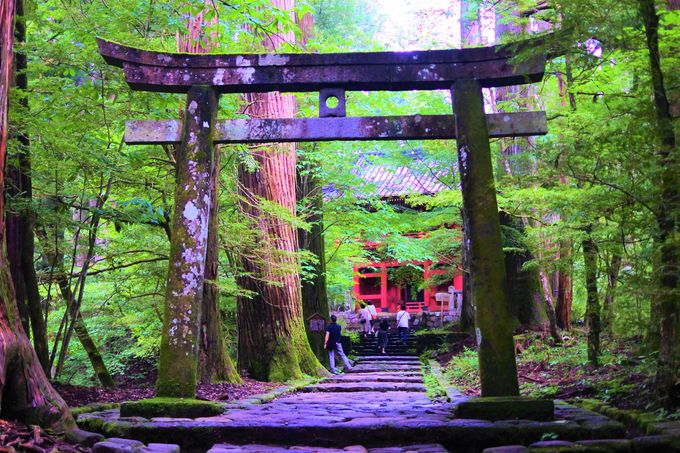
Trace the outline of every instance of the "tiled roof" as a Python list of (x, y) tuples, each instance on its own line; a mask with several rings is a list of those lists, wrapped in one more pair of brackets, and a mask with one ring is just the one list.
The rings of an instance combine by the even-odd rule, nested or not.
[[(364, 198), (375, 196), (382, 198), (390, 198), (416, 194), (427, 195), (433, 195), (443, 190), (447, 187), (440, 182), (441, 171), (426, 171), (420, 172), (410, 167), (397, 165), (391, 166), (372, 162), (362, 154), (355, 165), (351, 173), (362, 179), (365, 183), (361, 187), (354, 189), (354, 195), (358, 198)], [(340, 190), (332, 185), (324, 187), (324, 195), (328, 197), (335, 197), (340, 195)]]

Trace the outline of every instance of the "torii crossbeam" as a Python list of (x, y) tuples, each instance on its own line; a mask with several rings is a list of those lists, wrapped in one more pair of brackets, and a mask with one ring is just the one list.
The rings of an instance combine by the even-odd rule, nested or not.
[[(195, 396), (199, 325), (210, 201), (210, 164), (215, 143), (245, 143), (343, 140), (456, 139), (465, 213), (465, 227), (469, 241), (472, 299), (475, 306), (482, 392), (483, 396), (518, 395), (518, 387), (511, 322), (505, 292), (505, 270), (489, 143), (489, 137), (542, 135), (547, 132), (545, 112), (508, 113), (485, 115), (481, 88), (524, 84), (541, 81), (545, 68), (545, 55), (535, 55), (520, 62), (512, 62), (515, 52), (501, 46), (437, 51), (312, 54), (221, 55), (160, 53), (133, 48), (98, 39), (100, 52), (108, 63), (123, 68), (127, 83), (135, 90), (188, 93), (184, 121), (133, 121), (127, 123), (125, 139), (128, 144), (158, 144), (181, 143), (176, 157), (178, 178), (173, 215), (173, 226), (157, 396)], [(451, 90), (454, 115), (346, 118), (346, 91), (367, 90), (376, 91), (435, 90)], [(220, 93), (270, 92), (319, 92), (319, 118), (255, 119), (216, 120), (217, 100)], [(513, 44), (519, 50), (534, 46), (534, 41)], [(327, 103), (332, 97), (338, 100), (333, 108)]]

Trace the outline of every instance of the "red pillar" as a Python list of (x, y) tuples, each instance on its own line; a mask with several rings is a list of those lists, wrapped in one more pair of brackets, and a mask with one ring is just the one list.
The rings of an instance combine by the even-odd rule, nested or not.
[(387, 278), (387, 267), (385, 263), (380, 263), (381, 275), (381, 287), (380, 308), (384, 308), (388, 307), (387, 296), (387, 285), (388, 287)]
[[(432, 303), (430, 299), (430, 287), (425, 285), (424, 292), (424, 300), (423, 305), (427, 305), (428, 309), (432, 307)], [(431, 261), (427, 260), (423, 265), (424, 271), (424, 281), (427, 282), (430, 277), (430, 269)]]
[[(353, 290), (353, 294), (355, 298), (355, 300), (358, 300), (360, 292), (359, 289), (359, 270), (358, 268), (355, 264), (353, 267), (353, 283), (354, 281)], [(358, 308), (357, 302), (355, 302), (355, 311), (358, 311), (359, 306)]]

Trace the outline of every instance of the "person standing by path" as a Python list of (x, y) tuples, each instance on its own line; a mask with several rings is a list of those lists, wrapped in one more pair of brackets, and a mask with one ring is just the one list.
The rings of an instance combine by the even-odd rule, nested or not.
[(406, 309), (406, 304), (401, 304), (401, 310), (398, 312), (396, 317), (397, 321), (399, 340), (401, 344), (407, 344), (407, 332), (408, 334), (410, 316)]
[(388, 336), (389, 324), (387, 319), (383, 319), (379, 325), (377, 344), (380, 350), (381, 348), (382, 354), (386, 354), (386, 349), (388, 342)]
[(348, 359), (344, 353), (341, 342), (341, 326), (337, 324), (337, 318), (334, 314), (330, 316), (331, 323), (326, 327), (325, 348), (328, 352), (329, 356), (330, 372), (337, 375), (338, 373), (335, 367), (335, 353), (337, 352), (344, 364), (344, 370), (351, 370), (352, 367)]

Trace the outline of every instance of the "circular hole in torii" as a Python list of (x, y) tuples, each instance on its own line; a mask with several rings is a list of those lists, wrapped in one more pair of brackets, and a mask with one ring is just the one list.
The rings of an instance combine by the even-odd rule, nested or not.
[(339, 104), (339, 100), (337, 96), (331, 95), (332, 96), (328, 96), (325, 100), (325, 104), (327, 108), (333, 109), (337, 108)]

